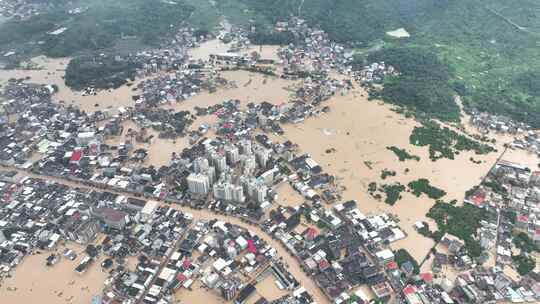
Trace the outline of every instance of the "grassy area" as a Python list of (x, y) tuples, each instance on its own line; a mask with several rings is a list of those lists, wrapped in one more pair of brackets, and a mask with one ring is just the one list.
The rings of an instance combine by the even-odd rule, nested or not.
[(515, 246), (521, 250), (523, 252), (531, 253), (540, 251), (538, 247), (534, 242), (527, 234), (523, 232), (519, 232), (518, 234), (514, 236), (512, 240)]
[[(25, 50), (31, 49), (52, 57), (62, 57), (114, 48), (117, 43), (125, 39), (137, 40), (141, 45), (152, 46), (157, 45), (163, 37), (171, 33), (190, 17), (194, 15), (195, 7), (185, 1), (133, 0), (106, 1), (98, 0), (93, 0), (81, 5), (88, 6), (87, 10), (79, 14), (73, 15), (62, 9), (44, 13), (23, 21), (10, 21), (0, 26), (0, 49), (5, 50), (15, 47)], [(56, 35), (49, 34), (50, 31), (58, 29), (63, 27), (67, 28), (63, 33)], [(215, 18), (197, 18), (201, 21), (198, 25), (202, 27), (204, 23)], [(205, 28), (211, 25), (204, 24)]]
[(410, 136), (410, 143), (416, 146), (426, 146), (429, 148), (430, 158), (433, 161), (443, 158), (454, 159), (457, 154), (461, 151), (473, 151), (477, 154), (486, 154), (495, 151), (495, 149), (489, 145), (478, 142), (462, 134), (456, 132), (447, 127), (442, 127), (438, 124), (429, 120), (422, 126), (414, 128), (412, 133)]
[(382, 200), (384, 193), (385, 197), (384, 202), (390, 205), (393, 205), (402, 198), (401, 193), (406, 190), (405, 186), (397, 182), (393, 184), (383, 184), (378, 187), (376, 182), (371, 182), (368, 186), (368, 193), (374, 198), (378, 201)]
[(535, 269), (536, 263), (535, 259), (531, 257), (521, 255), (519, 256), (512, 256), (512, 258), (513, 262), (517, 264), (517, 272), (522, 276), (527, 274), (533, 270)]

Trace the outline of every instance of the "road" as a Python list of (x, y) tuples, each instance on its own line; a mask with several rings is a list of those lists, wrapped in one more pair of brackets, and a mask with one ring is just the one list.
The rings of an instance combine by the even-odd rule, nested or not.
[[(171, 204), (160, 201), (164, 205), (183, 212), (192, 214), (194, 220), (201, 220), (208, 221), (213, 219), (217, 219), (226, 222), (242, 227), (256, 234), (271, 246), (276, 249), (278, 253), (283, 259), (289, 270), (314, 299), (318, 304), (331, 303), (329, 299), (324, 295), (322, 291), (308, 275), (302, 270), (298, 261), (290, 254), (286, 250), (280, 241), (274, 239), (267, 234), (257, 225), (244, 222), (235, 217), (226, 215), (216, 214), (208, 210), (196, 210), (188, 207), (175, 204)], [(24, 176), (43, 179), (56, 182), (70, 187), (100, 191), (106, 191), (128, 197), (136, 197), (131, 193), (108, 189), (103, 189), (86, 185), (70, 180), (62, 178), (46, 176), (30, 172), (13, 167), (4, 167), (7, 170), (13, 170), (18, 172)], [(158, 198), (153, 200), (161, 201)]]

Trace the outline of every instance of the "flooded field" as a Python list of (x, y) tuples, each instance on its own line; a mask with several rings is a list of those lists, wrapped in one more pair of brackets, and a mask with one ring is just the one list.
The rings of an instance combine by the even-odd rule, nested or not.
[(133, 150), (140, 149), (146, 149), (148, 152), (148, 156), (145, 160), (144, 165), (152, 165), (157, 168), (169, 164), (173, 152), (180, 153), (185, 148), (189, 146), (188, 137), (180, 137), (173, 139), (159, 138), (159, 132), (152, 129), (147, 129), (147, 136), (152, 136), (152, 139), (148, 142), (137, 142), (135, 139), (128, 136), (128, 130), (130, 129), (137, 132), (141, 132), (141, 128), (134, 122), (129, 120), (122, 123), (124, 130), (121, 136), (108, 139), (104, 142), (109, 145), (119, 145), (126, 142), (131, 142), (133, 146)]
[(78, 253), (78, 258), (73, 261), (63, 258), (56, 265), (49, 267), (45, 266), (46, 258), (51, 253), (44, 251), (40, 254), (27, 256), (17, 268), (16, 272), (12, 272), (13, 277), (5, 279), (0, 286), (0, 303), (44, 303), (48, 304), (59, 303), (90, 303), (93, 295), (100, 295), (103, 288), (104, 281), (107, 277), (106, 273), (101, 271), (100, 261), (96, 261), (88, 270), (87, 272), (81, 275), (77, 274), (74, 270), (84, 255), (82, 247), (72, 244), (67, 247), (74, 250)]
[[(207, 60), (211, 54), (217, 54), (226, 53), (231, 49), (231, 44), (225, 44), (219, 40), (215, 39), (201, 43), (199, 47), (190, 50), (189, 54), (193, 60)], [(235, 53), (242, 54), (249, 54), (255, 51), (260, 54), (262, 59), (268, 59), (279, 60), (276, 52), (279, 46), (269, 45), (265, 45), (263, 46), (251, 46), (247, 49), (243, 49)]]
[(264, 298), (269, 301), (275, 300), (286, 295), (290, 293), (290, 292), (284, 289), (279, 289), (275, 282), (276, 278), (272, 275), (269, 275), (261, 281), (256, 284), (256, 295), (251, 297), (249, 303), (254, 303), (260, 298)]
[[(403, 193), (403, 198), (393, 206), (375, 200), (366, 192), (369, 182), (386, 183), (399, 182), (404, 185), (419, 178), (428, 178), (431, 184), (445, 190), (448, 194), (443, 198), (448, 201), (453, 199), (462, 200), (466, 190), (478, 183), (497, 158), (497, 153), (473, 157), (483, 160), (482, 164), (475, 165), (468, 159), (474, 154), (462, 153), (454, 160), (442, 159), (433, 163), (429, 158), (428, 148), (409, 145), (409, 137), (416, 122), (392, 111), (389, 106), (373, 101), (366, 100), (367, 93), (360, 89), (346, 96), (337, 96), (329, 101), (331, 112), (318, 118), (311, 118), (301, 124), (284, 126), (285, 134), (280, 140), (288, 139), (299, 145), (301, 151), (308, 153), (328, 172), (336, 176), (339, 183), (345, 187), (342, 194), (343, 200), (356, 199), (361, 210), (367, 214), (384, 212), (396, 215), (400, 222), (401, 228), (408, 234), (407, 238), (393, 244), (395, 248), (405, 247), (416, 259), (421, 260), (433, 245), (433, 241), (418, 234), (413, 227), (416, 221), (430, 221), (424, 216), (435, 202), (424, 196), (418, 198), (408, 193)], [(412, 154), (420, 156), (421, 162), (411, 161), (400, 162), (392, 151), (386, 150), (387, 146), (396, 146), (407, 150)], [(380, 176), (383, 169), (396, 171), (397, 175), (382, 181)], [(336, 152), (326, 153), (333, 148)]]
[(277, 200), (277, 204), (284, 206), (294, 207), (299, 206), (304, 202), (303, 196), (298, 193), (289, 183), (281, 183), (274, 189), (278, 196)]
[(181, 303), (200, 303), (202, 299), (206, 303), (210, 304), (210, 303), (214, 304), (228, 303), (221, 296), (218, 290), (211, 290), (206, 287), (202, 284), (201, 280), (196, 280), (190, 288), (190, 290), (184, 288), (180, 288), (174, 295), (174, 298)]
[(119, 88), (111, 90), (100, 90), (97, 95), (89, 96), (82, 96), (80, 92), (73, 90), (65, 85), (64, 79), (66, 66), (69, 62), (70, 58), (60, 58), (56, 59), (40, 56), (32, 59), (36, 69), (30, 69), (0, 70), (0, 84), (7, 82), (11, 78), (28, 78), (26, 82), (58, 86), (59, 92), (52, 97), (54, 101), (63, 103), (67, 105), (72, 104), (78, 105), (81, 109), (90, 112), (101, 110), (111, 109), (111, 113), (115, 113), (118, 107), (134, 105), (132, 98), (133, 94), (132, 87), (125, 85)]
[(288, 101), (292, 90), (296, 82), (275, 77), (265, 76), (265, 75), (243, 71), (229, 71), (220, 73), (222, 77), (235, 83), (236, 87), (226, 88), (219, 88), (215, 93), (206, 92), (202, 92), (183, 102), (164, 105), (164, 108), (174, 109), (175, 111), (188, 110), (192, 110), (195, 106), (204, 107), (215, 105), (227, 100), (233, 99), (237, 99), (241, 101), (241, 106), (245, 107), (249, 102), (260, 103), (264, 101), (274, 104), (280, 104)]

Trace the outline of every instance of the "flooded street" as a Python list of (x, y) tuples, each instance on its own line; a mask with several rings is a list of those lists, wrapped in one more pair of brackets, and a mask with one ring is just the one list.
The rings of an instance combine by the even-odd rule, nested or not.
[(73, 261), (63, 257), (56, 265), (49, 267), (45, 266), (46, 259), (50, 252), (43, 250), (41, 254), (30, 255), (24, 258), (21, 264), (17, 266), (17, 270), (12, 272), (13, 278), (4, 279), (0, 287), (0, 303), (44, 303), (48, 304), (59, 303), (71, 303), (75, 304), (82, 303), (90, 303), (93, 296), (101, 293), (105, 279), (107, 278), (107, 272), (102, 272), (99, 260), (89, 267), (88, 271), (81, 275), (73, 271), (80, 261), (84, 256), (84, 247), (70, 242), (67, 247), (75, 251), (79, 256)]
[[(413, 226), (418, 221), (427, 222), (434, 231), (437, 225), (425, 215), (436, 202), (424, 195), (418, 197), (404, 191), (401, 199), (391, 206), (375, 199), (368, 192), (368, 185), (375, 181), (377, 185), (399, 183), (406, 186), (411, 181), (425, 178), (433, 185), (447, 192), (444, 201), (456, 200), (461, 203), (467, 190), (478, 184), (500, 156), (505, 142), (510, 141), (510, 136), (496, 136), (498, 152), (478, 156), (471, 152), (462, 152), (453, 159), (441, 159), (435, 162), (430, 160), (428, 148), (410, 145), (409, 137), (419, 122), (392, 111), (391, 106), (380, 101), (369, 101), (367, 92), (360, 87), (345, 95), (336, 94), (327, 103), (331, 111), (319, 117), (307, 118), (302, 124), (283, 124), (284, 136), (268, 134), (273, 140), (283, 142), (288, 140), (299, 146), (298, 154), (307, 153), (328, 173), (336, 177), (337, 185), (342, 186), (340, 202), (356, 200), (361, 211), (367, 215), (386, 213), (393, 216), (408, 237), (391, 244), (392, 249), (405, 248), (418, 261), (422, 261), (434, 244), (433, 240), (420, 235)], [(90, 303), (92, 296), (101, 293), (107, 274), (101, 271), (98, 260), (82, 277), (73, 271), (82, 255), (74, 261), (63, 259), (53, 267), (45, 267), (45, 259), (49, 253), (27, 256), (10, 278), (5, 279), (0, 287), (0, 303)], [(299, 82), (245, 71), (227, 71), (219, 74), (234, 85), (219, 88), (213, 93), (204, 91), (182, 102), (163, 104), (161, 108), (194, 113), (195, 107), (209, 107), (231, 99), (240, 101), (240, 107), (246, 110), (248, 103), (268, 102), (275, 105), (287, 103)], [(84, 96), (66, 86), (63, 79), (69, 58), (55, 59), (37, 57), (32, 60), (41, 69), (29, 70), (0, 70), (0, 84), (11, 78), (26, 78), (29, 83), (55, 84), (59, 89), (53, 101), (68, 105), (73, 104), (88, 112), (107, 110), (114, 114), (118, 107), (135, 105), (131, 97), (138, 93), (132, 89), (143, 79), (139, 79), (131, 86), (123, 86), (117, 89), (100, 91), (94, 96)], [(267, 234), (260, 228), (233, 217), (215, 214), (207, 210), (194, 210), (173, 204), (171, 207), (193, 215), (195, 220), (207, 221), (217, 219), (240, 226), (255, 233), (277, 250), (289, 270), (314, 298), (317, 303), (330, 303), (311, 277), (302, 270), (296, 258), (289, 254), (281, 243)], [(147, 135), (153, 137), (147, 142), (138, 142), (128, 136), (128, 129), (141, 132), (140, 126), (130, 119), (122, 123), (124, 130), (123, 135), (105, 140), (106, 145), (117, 145), (129, 141), (133, 143), (133, 149), (147, 149), (149, 154), (142, 165), (160, 167), (169, 164), (172, 153), (179, 153), (189, 146), (189, 137), (170, 139), (159, 138), (159, 132), (148, 128)], [(197, 303), (202, 300), (208, 303), (226, 303), (216, 290), (207, 290), (198, 279), (189, 290), (181, 288), (173, 297), (183, 303)], [(280, 205), (294, 207), (302, 204), (305, 199), (287, 183), (282, 183), (273, 189), (279, 197), (271, 208)], [(291, 292), (277, 288), (274, 277), (268, 276), (257, 284), (257, 296), (250, 298), (248, 303), (254, 303), (259, 297), (274, 300)], [(189, 53), (196, 60), (206, 60), (210, 54), (227, 52), (230, 46), (211, 39)], [(508, 150), (502, 159), (526, 164), (533, 170), (539, 167), (536, 155), (520, 150)], [(258, 50), (264, 58), (277, 60), (276, 47), (265, 46), (241, 50), (242, 55)], [(216, 115), (196, 117), (190, 129), (194, 130), (203, 124), (212, 126), (219, 121)], [(420, 157), (420, 161), (411, 160), (399, 161), (395, 153), (387, 149), (391, 146), (406, 150), (411, 154)], [(381, 179), (382, 170), (395, 171), (396, 175)], [(364, 286), (357, 287), (372, 298), (373, 293)], [(465, 122), (466, 132), (473, 135), (476, 131)], [(128, 268), (135, 268), (136, 260), (128, 258)], [(82, 247), (70, 243), (80, 254)], [(393, 32), (395, 36), (404, 35), (399, 29)], [(216, 130), (211, 130), (204, 136), (212, 136)], [(71, 186), (81, 185), (58, 180)], [(472, 158), (481, 163), (472, 163)]]

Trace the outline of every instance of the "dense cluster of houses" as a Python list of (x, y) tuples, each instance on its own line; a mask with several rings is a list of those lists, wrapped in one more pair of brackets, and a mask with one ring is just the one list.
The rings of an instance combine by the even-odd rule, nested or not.
[[(239, 100), (227, 100), (209, 107), (195, 107), (194, 112), (165, 110), (161, 104), (179, 102), (217, 85), (229, 85), (218, 76), (224, 61), (237, 68), (253, 67), (257, 62), (247, 56), (214, 55), (209, 62), (190, 62), (186, 50), (199, 42), (189, 29), (181, 29), (171, 43), (158, 50), (137, 54), (143, 64), (138, 73), (149, 78), (139, 83), (134, 107), (122, 107), (113, 115), (107, 111), (97, 111), (91, 114), (51, 101), (56, 88), (11, 80), (3, 89), (0, 116), (0, 165), (8, 168), (0, 174), (0, 194), (4, 203), (0, 205), (0, 273), (8, 273), (28, 255), (40, 250), (53, 250), (74, 241), (87, 247), (75, 271), (82, 274), (99, 263), (109, 275), (100, 303), (172, 303), (174, 294), (202, 287), (228, 301), (242, 303), (254, 300), (258, 282), (271, 275), (279, 288), (291, 292), (279, 299), (256, 299), (258, 303), (313, 303), (313, 299), (279, 259), (276, 249), (248, 229), (219, 220), (201, 221), (175, 207), (182, 206), (234, 217), (260, 228), (280, 243), (330, 300), (336, 303), (369, 303), (369, 297), (358, 287), (365, 286), (378, 299), (403, 303), (483, 303), (506, 300), (517, 302), (538, 300), (539, 284), (533, 271), (517, 283), (496, 268), (485, 270), (463, 252), (463, 241), (445, 235), (440, 243), (448, 254), (434, 253), (432, 272), (419, 273), (414, 260), (402, 260), (401, 254), (389, 245), (406, 237), (397, 220), (387, 214), (362, 214), (355, 201), (342, 202), (335, 177), (325, 172), (312, 155), (298, 153), (297, 145), (289, 141), (273, 142), (270, 134), (284, 135), (282, 124), (299, 123), (310, 117), (322, 115), (330, 110), (326, 102), (335, 94), (344, 94), (353, 87), (352, 80), (335, 79), (329, 76), (335, 70), (350, 76), (350, 57), (341, 45), (331, 42), (324, 32), (307, 27), (300, 18), (279, 24), (280, 30), (293, 32), (298, 41), (279, 49), (282, 77), (301, 78), (290, 99), (278, 105), (264, 102), (241, 108)], [(492, 171), (485, 184), (474, 191), (466, 200), (496, 215), (482, 222), (478, 235), (481, 247), (497, 251), (497, 266), (514, 265), (515, 247), (513, 230), (523, 232), (538, 246), (540, 235), (537, 203), (540, 196), (540, 174), (515, 164), (501, 162)], [(154, 136), (173, 138), (189, 136), (189, 147), (171, 154), (169, 163), (158, 168), (147, 162), (149, 152), (139, 143), (151, 143)], [(372, 82), (396, 71), (382, 62), (367, 66), (360, 74), (360, 82)], [(281, 206), (277, 188), (290, 186), (298, 195), (298, 206)], [(241, 48), (248, 44), (245, 31), (232, 29), (220, 39), (236, 41)], [(192, 130), (191, 124), (199, 117), (212, 115), (215, 122)], [(462, 272), (452, 282), (442, 275), (448, 265)], [(51, 252), (46, 262), (53, 267), (61, 256)], [(34, 174), (60, 182), (19, 176)], [(516, 213), (516, 218), (501, 213), (503, 207)], [(63, 257), (76, 258), (68, 248)], [(134, 123), (139, 130), (123, 128)], [(536, 141), (532, 133), (527, 140)]]
[(20, 0), (5, 0), (0, 3), (0, 16), (7, 18), (12, 18), (16, 20), (20, 20), (29, 18), (40, 13), (54, 5), (54, 3), (50, 3), (38, 1)]
[(358, 71), (356, 71), (354, 76), (356, 80), (360, 83), (364, 85), (371, 84), (381, 84), (385, 77), (390, 76), (398, 76), (399, 72), (393, 66), (389, 65), (384, 62), (374, 62), (369, 65), (365, 66)]
[[(68, 240), (87, 246), (74, 271), (82, 275), (91, 267), (99, 267), (97, 262), (101, 261), (102, 270), (110, 273), (99, 303), (120, 303), (124, 301), (141, 301), (145, 303), (172, 303), (172, 294), (188, 288), (197, 281), (228, 301), (235, 299), (242, 304), (253, 292), (241, 292), (248, 286), (255, 286), (260, 277), (275, 276), (283, 288), (294, 290), (300, 287), (298, 282), (283, 266), (276, 255), (276, 251), (255, 234), (241, 227), (217, 220), (207, 221), (194, 220), (193, 215), (159, 204), (155, 201), (147, 201), (106, 192), (71, 187), (54, 182), (26, 177), (19, 179), (9, 172), (2, 172), (0, 190), (3, 200), (11, 202), (0, 207), (0, 273), (2, 277), (10, 273), (28, 255), (42, 251), (53, 252), (47, 259), (47, 265), (53, 266), (60, 257), (57, 249), (69, 248)], [(72, 250), (66, 249), (63, 255), (71, 259), (77, 258)], [(236, 299), (243, 294), (244, 300)], [(301, 291), (298, 296), (305, 297)]]

